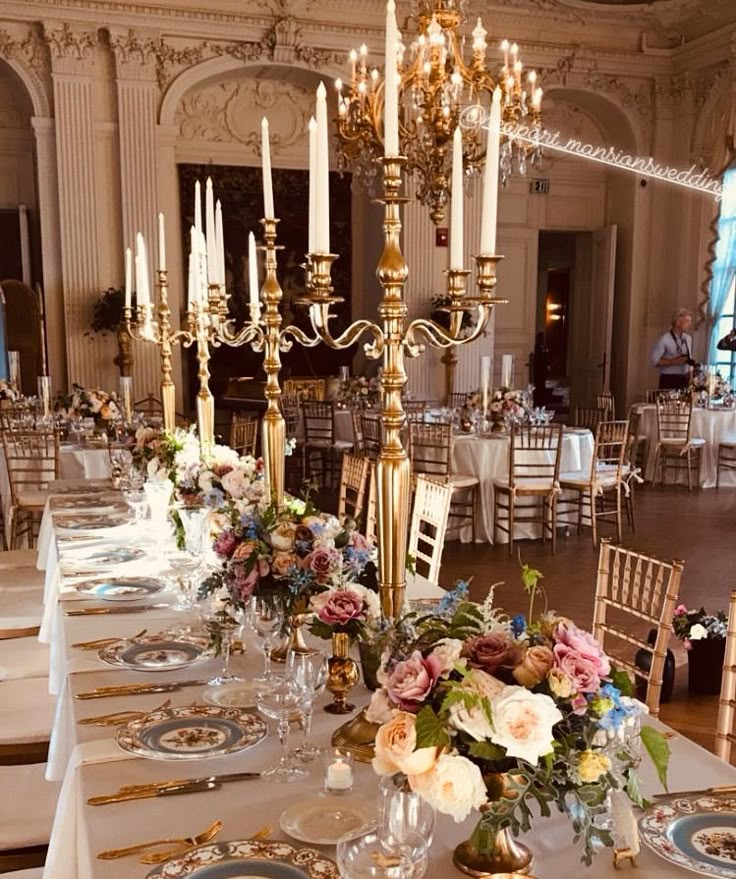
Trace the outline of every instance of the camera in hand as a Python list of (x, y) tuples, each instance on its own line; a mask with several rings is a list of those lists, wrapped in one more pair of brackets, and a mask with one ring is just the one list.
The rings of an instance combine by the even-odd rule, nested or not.
[(700, 367), (700, 366), (699, 362), (690, 357), (689, 356), (686, 360), (687, 365), (691, 367), (696, 368)]

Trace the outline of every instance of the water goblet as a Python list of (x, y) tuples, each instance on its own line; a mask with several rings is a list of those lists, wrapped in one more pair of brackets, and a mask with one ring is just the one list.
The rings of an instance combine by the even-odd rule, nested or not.
[(359, 837), (349, 834), (337, 841), (337, 861), (341, 877), (348, 879), (422, 879), (426, 872), (428, 864), (428, 843), (417, 833), (407, 833), (404, 843), (400, 845), (389, 840), (382, 839), (378, 829), (374, 828)]
[(263, 677), (266, 681), (271, 675), (271, 654), (274, 646), (272, 640), (283, 628), (284, 620), (284, 610), (283, 603), (278, 597), (271, 595), (254, 595), (251, 599), (248, 606), (248, 621), (253, 629), (263, 640), (262, 646), (264, 658), (264, 666)]
[(139, 488), (128, 487), (122, 491), (123, 497), (128, 505), (134, 513), (136, 527), (138, 527), (144, 519), (148, 504), (147, 498), (145, 492)]
[(281, 746), (281, 756), (277, 764), (263, 773), (263, 775), (278, 783), (288, 783), (304, 779), (308, 774), (306, 769), (295, 765), (289, 760), (288, 741), (291, 719), (303, 711), (305, 702), (309, 697), (307, 690), (284, 669), (284, 674), (272, 674), (256, 688), (256, 704), (259, 711), (266, 716), (278, 722), (278, 734)]
[(218, 687), (233, 683), (240, 683), (244, 681), (242, 677), (232, 673), (229, 666), (234, 635), (242, 627), (242, 611), (230, 605), (224, 605), (215, 598), (209, 605), (204, 607), (202, 613), (203, 622), (217, 653), (222, 656), (222, 670), (207, 681), (209, 687)]
[(172, 579), (179, 588), (176, 602), (170, 609), (180, 612), (189, 612), (195, 605), (193, 590), (193, 578), (200, 566), (200, 561), (198, 557), (187, 550), (178, 548), (175, 541), (169, 541), (164, 546), (164, 557), (169, 568), (173, 575)]
[(380, 838), (391, 845), (403, 845), (408, 837), (417, 835), (426, 840), (427, 844), (431, 844), (436, 818), (435, 809), (417, 793), (409, 789), (406, 782), (401, 775), (384, 775), (379, 778), (378, 812), (378, 830)]
[(313, 714), (313, 705), (317, 696), (324, 692), (329, 672), (328, 656), (321, 652), (306, 654), (291, 650), (287, 653), (286, 664), (286, 671), (303, 686), (307, 695), (302, 713), (302, 726), (304, 734), (303, 743), (291, 752), (302, 762), (310, 762), (320, 756), (321, 750), (310, 743), (310, 738)]

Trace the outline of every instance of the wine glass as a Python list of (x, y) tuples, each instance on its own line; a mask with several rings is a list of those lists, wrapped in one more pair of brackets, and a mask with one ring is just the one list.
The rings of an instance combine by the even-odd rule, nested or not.
[(304, 733), (304, 743), (291, 752), (303, 762), (310, 762), (320, 756), (321, 752), (319, 748), (311, 744), (309, 740), (311, 731), (314, 701), (325, 689), (329, 672), (328, 659), (327, 655), (321, 652), (306, 654), (291, 650), (287, 653), (286, 666), (287, 672), (299, 682), (305, 689), (307, 696), (302, 714), (302, 725)]
[(126, 502), (134, 513), (136, 526), (140, 526), (145, 516), (148, 505), (148, 501), (145, 493), (142, 489), (130, 487), (123, 490), (122, 494)]
[(229, 667), (233, 637), (236, 631), (240, 629), (243, 619), (242, 610), (231, 605), (223, 604), (215, 598), (209, 605), (204, 608), (202, 613), (204, 625), (207, 630), (214, 645), (216, 652), (222, 656), (223, 665), (222, 670), (207, 681), (208, 686), (218, 687), (233, 683), (242, 683), (245, 679), (232, 673)]
[(256, 594), (251, 599), (248, 606), (248, 620), (251, 626), (263, 640), (264, 669), (263, 678), (267, 680), (271, 674), (271, 655), (273, 648), (272, 638), (281, 631), (284, 621), (284, 609), (283, 602), (279, 597), (272, 595), (262, 595)]
[(288, 669), (284, 669), (284, 674), (270, 674), (256, 689), (256, 704), (259, 711), (266, 716), (278, 722), (278, 734), (281, 746), (281, 756), (277, 764), (262, 774), (278, 783), (288, 783), (304, 779), (308, 773), (306, 769), (295, 765), (289, 760), (288, 741), (291, 718), (303, 712), (305, 704), (309, 697), (308, 691), (296, 678), (291, 675)]
[(338, 867), (341, 877), (352, 879), (422, 879), (426, 872), (428, 864), (428, 842), (417, 833), (407, 832), (403, 845), (382, 838), (378, 828), (373, 828), (363, 835), (356, 837), (350, 833), (338, 840), (336, 850)]
[(200, 559), (186, 549), (178, 549), (175, 539), (169, 541), (164, 545), (163, 552), (167, 564), (174, 577), (170, 578), (179, 589), (177, 601), (170, 609), (183, 612), (190, 611), (195, 605), (193, 590), (193, 578), (200, 566)]
[(382, 775), (379, 780), (378, 811), (378, 829), (381, 839), (392, 845), (404, 845), (406, 839), (413, 835), (417, 835), (426, 840), (427, 844), (431, 844), (436, 818), (435, 809), (417, 793), (409, 789), (406, 782), (401, 775)]

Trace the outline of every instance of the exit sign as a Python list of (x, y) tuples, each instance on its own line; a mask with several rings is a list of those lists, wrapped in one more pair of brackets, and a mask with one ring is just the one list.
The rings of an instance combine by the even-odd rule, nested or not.
[(538, 178), (530, 181), (530, 192), (533, 194), (548, 194), (550, 187), (550, 178)]

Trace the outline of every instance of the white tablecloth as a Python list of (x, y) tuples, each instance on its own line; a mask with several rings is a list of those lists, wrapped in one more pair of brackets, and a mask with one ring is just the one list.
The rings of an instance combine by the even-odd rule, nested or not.
[[(474, 435), (460, 435), (455, 437), (452, 458), (452, 472), (476, 476), (480, 481), (478, 506), (480, 514), (476, 520), (476, 541), (494, 543), (494, 479), (508, 477), (509, 437), (503, 434), (489, 437), (478, 437)], [(587, 475), (590, 471), (594, 440), (591, 431), (563, 433), (560, 473), (578, 473)], [(532, 525), (516, 525), (515, 539), (536, 537)], [(462, 529), (460, 536), (465, 543), (471, 540), (471, 530), (469, 526)], [(498, 531), (499, 542), (507, 542), (507, 535)]]
[[(693, 408), (691, 422), (691, 436), (704, 438), (705, 446), (702, 451), (701, 475), (701, 484), (703, 488), (715, 488), (716, 478), (718, 447), (722, 441), (736, 442), (736, 409), (715, 408), (711, 409)], [(645, 480), (652, 481), (654, 477), (654, 467), (658, 435), (656, 406), (643, 404), (638, 407), (641, 413), (639, 435), (646, 437), (646, 451)], [(723, 470), (720, 479), (720, 486), (736, 486), (736, 470)], [(687, 484), (687, 476), (684, 469), (677, 472), (678, 481)], [(668, 474), (668, 480), (673, 479), (671, 467)]]
[[(351, 409), (335, 409), (333, 418), (334, 432), (334, 440), (354, 443), (354, 434)], [(304, 429), (303, 418), (301, 412), (297, 429), (297, 437), (301, 442), (304, 438)]]

